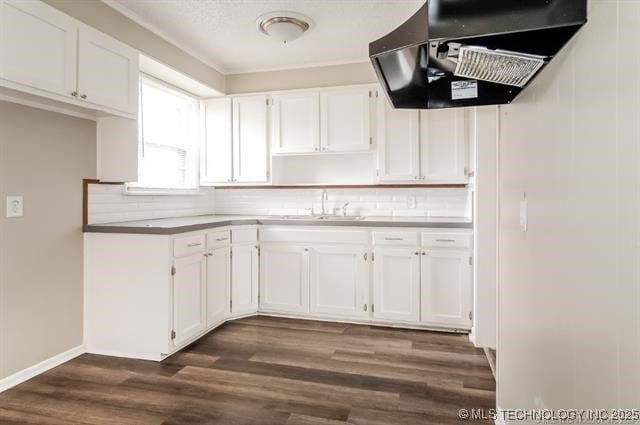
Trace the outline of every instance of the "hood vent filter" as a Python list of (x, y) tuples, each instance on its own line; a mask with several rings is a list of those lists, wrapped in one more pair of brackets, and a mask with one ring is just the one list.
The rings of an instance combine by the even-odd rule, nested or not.
[(460, 46), (456, 69), (454, 75), (467, 78), (520, 87), (524, 87), (528, 82), (541, 68), (545, 63), (545, 57), (498, 50), (490, 50), (482, 47), (472, 46)]

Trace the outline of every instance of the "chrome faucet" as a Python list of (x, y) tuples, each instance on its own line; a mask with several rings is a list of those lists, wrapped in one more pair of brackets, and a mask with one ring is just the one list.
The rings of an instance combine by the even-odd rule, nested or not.
[(326, 207), (326, 201), (328, 201), (328, 194), (326, 189), (324, 189), (322, 193), (322, 208), (321, 213), (323, 216), (327, 214)]

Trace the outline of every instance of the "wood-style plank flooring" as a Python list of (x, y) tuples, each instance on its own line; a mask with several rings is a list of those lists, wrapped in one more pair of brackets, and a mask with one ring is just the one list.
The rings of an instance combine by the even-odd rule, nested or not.
[(495, 408), (495, 382), (483, 351), (472, 346), (465, 335), (264, 317), (252, 317), (225, 324), (186, 349), (159, 363), (86, 354), (5, 392), (0, 395), (0, 424), (127, 424), (153, 424), (176, 425), (196, 424), (367, 425), (395, 425), (464, 423), (458, 417), (458, 409)]

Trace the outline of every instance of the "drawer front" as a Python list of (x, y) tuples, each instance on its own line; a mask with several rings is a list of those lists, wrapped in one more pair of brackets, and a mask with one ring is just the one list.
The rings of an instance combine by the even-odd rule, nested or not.
[(426, 232), (422, 234), (422, 246), (425, 247), (450, 248), (472, 248), (472, 237), (471, 233), (438, 233)]
[(207, 233), (206, 238), (207, 249), (211, 249), (220, 247), (224, 247), (229, 245), (231, 241), (231, 234), (229, 230), (222, 231), (218, 231)]
[(418, 245), (418, 236), (417, 232), (387, 231), (374, 231), (372, 235), (373, 237), (373, 244), (376, 245), (416, 246)]
[(257, 241), (257, 229), (255, 226), (254, 228), (236, 229), (232, 229), (232, 241), (235, 245), (235, 243), (252, 243)]
[(205, 234), (200, 234), (179, 238), (174, 240), (174, 257), (181, 257), (199, 253), (205, 251)]

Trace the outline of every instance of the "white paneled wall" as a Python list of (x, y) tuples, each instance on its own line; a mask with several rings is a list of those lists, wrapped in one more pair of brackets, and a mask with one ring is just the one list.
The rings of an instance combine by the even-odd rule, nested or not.
[[(328, 189), (328, 207), (329, 211), (348, 202), (347, 212), (352, 215), (375, 216), (455, 217), (471, 218), (471, 195), (468, 189), (370, 189)], [(321, 209), (321, 189), (218, 189), (215, 193), (216, 214), (237, 214), (264, 215), (309, 214), (308, 208), (314, 208), (318, 214)], [(415, 197), (415, 208), (411, 208), (411, 199)]]
[[(501, 108), (500, 125), (500, 196), (498, 372), (498, 406), (507, 409), (571, 408), (598, 409), (637, 409), (640, 405), (640, 78), (640, 0), (598, 0), (589, 2), (589, 22), (577, 37), (524, 93), (515, 103)], [(528, 215), (527, 232), (520, 227), (521, 203), (526, 194)]]
[(88, 222), (91, 224), (159, 218), (211, 214), (215, 212), (214, 188), (202, 188), (200, 194), (196, 195), (129, 195), (124, 192), (124, 186), (118, 185), (90, 184), (88, 192)]

